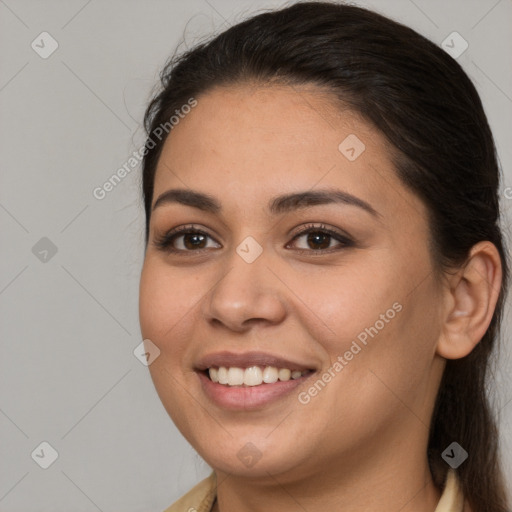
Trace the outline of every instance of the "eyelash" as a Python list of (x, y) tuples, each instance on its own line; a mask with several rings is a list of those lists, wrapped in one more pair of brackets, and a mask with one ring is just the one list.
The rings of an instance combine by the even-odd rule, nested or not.
[[(208, 248), (193, 250), (173, 249), (172, 244), (175, 239), (182, 235), (189, 234), (199, 234), (213, 239), (208, 233), (200, 229), (196, 229), (194, 225), (189, 225), (171, 230), (158, 237), (155, 238), (154, 244), (158, 249), (169, 253), (183, 255), (186, 253), (201, 253), (210, 249)], [(308, 224), (304, 229), (294, 235), (291, 241), (292, 242), (301, 237), (310, 233), (322, 233), (330, 236), (342, 244), (341, 246), (335, 248), (321, 249), (316, 250), (312, 249), (300, 249), (296, 250), (301, 254), (310, 253), (317, 253), (317, 255), (328, 254), (354, 245), (354, 241), (341, 233), (328, 228), (323, 224), (318, 225)]]

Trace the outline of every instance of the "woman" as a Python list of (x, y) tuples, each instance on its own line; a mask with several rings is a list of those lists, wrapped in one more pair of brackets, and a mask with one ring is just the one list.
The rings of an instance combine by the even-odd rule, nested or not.
[(145, 119), (148, 134), (143, 165), (143, 189), (146, 218), (146, 251), (140, 286), (140, 323), (146, 343), (160, 352), (149, 368), (158, 394), (178, 429), (215, 471), (167, 511), (337, 510), (505, 512), (509, 508), (498, 453), (498, 436), (485, 391), (488, 360), (498, 335), (509, 269), (499, 224), (499, 172), (493, 138), (476, 89), (456, 61), (434, 44), (407, 27), (360, 7), (309, 1), (252, 17), (169, 62), (162, 73), (162, 89), (149, 104)]

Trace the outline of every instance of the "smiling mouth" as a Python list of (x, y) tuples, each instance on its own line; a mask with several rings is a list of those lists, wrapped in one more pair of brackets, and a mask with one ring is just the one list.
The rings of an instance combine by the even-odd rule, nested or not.
[(301, 370), (284, 368), (280, 368), (273, 366), (251, 366), (246, 368), (238, 367), (227, 367), (223, 366), (217, 367), (213, 366), (201, 372), (212, 382), (229, 387), (252, 387), (267, 384), (273, 384), (277, 382), (285, 382), (291, 380), (296, 380), (309, 375), (315, 370)]

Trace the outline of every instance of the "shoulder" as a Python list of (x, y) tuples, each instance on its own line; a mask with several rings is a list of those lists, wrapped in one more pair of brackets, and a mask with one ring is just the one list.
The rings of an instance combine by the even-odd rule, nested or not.
[(210, 512), (216, 496), (216, 476), (214, 470), (207, 478), (206, 478), (197, 484), (183, 496), (162, 512)]

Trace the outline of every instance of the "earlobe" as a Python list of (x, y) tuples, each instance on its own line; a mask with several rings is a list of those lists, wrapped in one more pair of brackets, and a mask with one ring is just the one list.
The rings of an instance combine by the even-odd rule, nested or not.
[(445, 292), (448, 296), (445, 302), (446, 308), (443, 314), (444, 322), (441, 328), (441, 332), (437, 345), (436, 353), (447, 359), (457, 359), (467, 356), (481, 340), (488, 328), (493, 316), (501, 287), (502, 275), (502, 269), (500, 255), (495, 245), (488, 241), (483, 241), (473, 246), (464, 266), (447, 280), (447, 287)]

